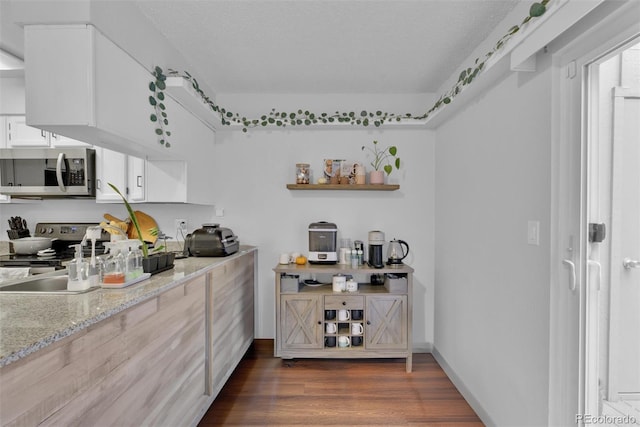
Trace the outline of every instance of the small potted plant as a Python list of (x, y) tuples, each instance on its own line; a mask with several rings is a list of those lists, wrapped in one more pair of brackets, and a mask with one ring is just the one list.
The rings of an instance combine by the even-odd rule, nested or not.
[[(362, 150), (369, 150), (374, 156), (374, 160), (370, 163), (374, 170), (370, 172), (370, 184), (384, 184), (384, 173), (390, 175), (394, 167), (398, 170), (400, 169), (400, 159), (397, 155), (397, 146), (392, 146), (381, 149), (378, 146), (378, 141), (373, 140), (373, 150), (370, 147), (362, 146)], [(393, 158), (393, 163), (391, 162)]]
[[(146, 242), (144, 240), (137, 217), (135, 213), (120, 190), (111, 183), (107, 183), (122, 199), (129, 214), (130, 219), (134, 226), (137, 233), (137, 237), (140, 241), (143, 254), (143, 270), (152, 274), (173, 264), (173, 259), (171, 259), (169, 265), (169, 258), (167, 252), (160, 252), (166, 245), (155, 248), (152, 254), (150, 255)], [(152, 235), (157, 236), (158, 234), (158, 229), (154, 227), (153, 229), (149, 230)]]

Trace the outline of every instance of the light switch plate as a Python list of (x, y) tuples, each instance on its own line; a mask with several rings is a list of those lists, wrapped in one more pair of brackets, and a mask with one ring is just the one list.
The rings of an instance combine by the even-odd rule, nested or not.
[(540, 221), (528, 221), (527, 234), (527, 243), (530, 245), (539, 245)]

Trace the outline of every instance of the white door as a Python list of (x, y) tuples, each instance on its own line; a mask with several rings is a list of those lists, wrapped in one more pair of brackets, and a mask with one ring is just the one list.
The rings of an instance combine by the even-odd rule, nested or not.
[(615, 88), (613, 106), (613, 146), (611, 219), (610, 300), (609, 371), (608, 401), (633, 398), (640, 399), (640, 90), (636, 89)]
[(583, 389), (580, 376), (583, 369), (581, 332), (583, 327), (582, 302), (586, 257), (584, 251), (583, 199), (581, 192), (582, 169), (581, 162), (583, 148), (580, 107), (582, 101), (580, 64), (573, 60), (574, 56), (570, 54), (553, 58), (557, 69), (554, 87), (557, 98), (552, 114), (557, 117), (552, 153), (552, 167), (554, 171), (552, 178), (552, 251), (550, 301), (550, 349), (549, 368), (550, 372), (549, 403), (549, 426), (566, 426), (575, 424), (577, 414), (584, 413), (580, 396)]

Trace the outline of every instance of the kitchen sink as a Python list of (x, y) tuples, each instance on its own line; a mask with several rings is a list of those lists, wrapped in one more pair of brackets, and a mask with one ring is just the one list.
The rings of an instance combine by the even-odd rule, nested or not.
[(4, 286), (0, 285), (0, 292), (5, 293), (37, 294), (56, 295), (80, 294), (92, 291), (99, 288), (95, 287), (86, 290), (76, 291), (67, 290), (67, 283), (68, 275), (55, 275), (57, 276), (37, 277), (25, 279), (19, 282), (5, 285)]

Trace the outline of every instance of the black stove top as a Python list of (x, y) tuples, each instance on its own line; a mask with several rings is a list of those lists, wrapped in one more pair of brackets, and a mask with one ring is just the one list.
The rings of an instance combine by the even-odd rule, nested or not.
[(0, 255), (0, 267), (32, 267), (36, 266), (57, 267), (62, 267), (62, 262), (67, 260), (57, 256), (49, 257), (39, 257), (35, 255), (25, 255), (9, 254), (9, 255)]
[[(52, 247), (57, 253), (51, 257), (39, 257), (36, 255), (23, 255), (13, 254), (0, 256), (0, 267), (22, 267), (45, 266), (61, 267), (63, 261), (71, 260), (75, 255), (75, 250), (73, 246), (81, 243), (88, 227), (100, 225), (96, 223), (38, 223), (35, 228), (34, 237), (49, 237), (53, 239), (52, 243)], [(103, 230), (101, 238), (96, 241), (96, 255), (104, 253), (104, 247), (103, 243), (110, 240), (110, 234)], [(91, 242), (87, 240), (87, 244), (83, 248), (83, 257), (89, 257), (91, 254)]]

